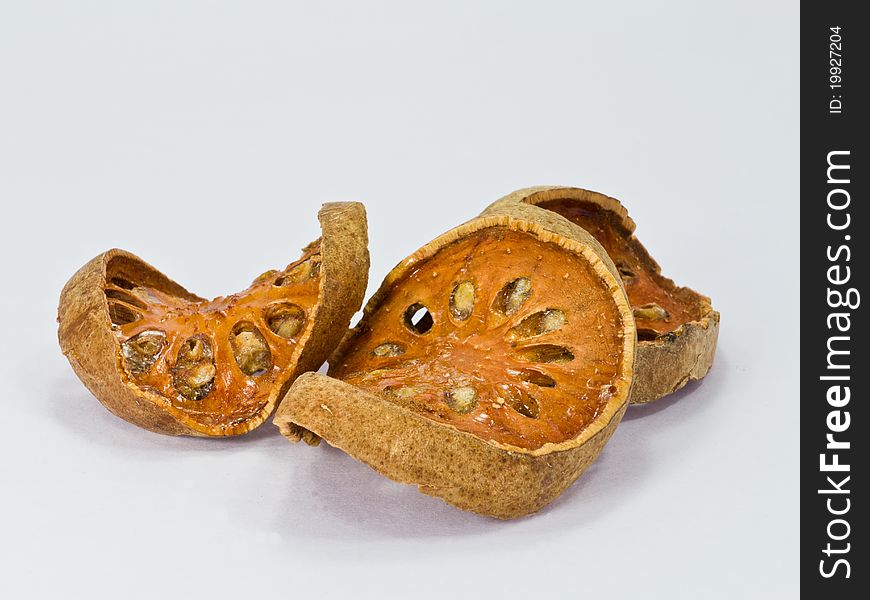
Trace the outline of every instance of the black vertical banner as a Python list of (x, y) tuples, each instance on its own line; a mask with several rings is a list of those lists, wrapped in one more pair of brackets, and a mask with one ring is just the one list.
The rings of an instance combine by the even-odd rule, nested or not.
[(870, 23), (857, 17), (863, 3), (819, 2), (803, 6), (801, 30), (801, 367), (801, 586), (810, 598), (866, 598), (870, 567), (866, 562), (868, 537), (864, 529), (867, 495), (858, 492), (868, 486), (866, 463), (868, 433), (868, 386), (870, 367), (864, 347), (867, 341), (866, 297), (868, 214), (868, 136), (862, 113), (870, 109), (864, 78), (870, 76), (866, 50)]

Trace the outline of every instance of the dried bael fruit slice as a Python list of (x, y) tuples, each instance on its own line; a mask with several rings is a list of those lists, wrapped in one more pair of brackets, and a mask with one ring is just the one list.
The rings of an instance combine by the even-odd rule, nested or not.
[(294, 442), (310, 431), (395, 480), (410, 483), (461, 508), (507, 519), (536, 511), (559, 495), (596, 457), (622, 417), (631, 385), (635, 340), (634, 322), (617, 270), (591, 236), (564, 219), (532, 206), (508, 206), (500, 213), (473, 220), (437, 238), (395, 267), (369, 302), (359, 325), (347, 336), (331, 360), (330, 377), (311, 374), (299, 379), (283, 400), (274, 422)]
[(60, 346), (80, 379), (111, 412), (146, 429), (163, 433), (208, 436), (240, 435), (254, 429), (270, 415), (277, 401), (299, 373), (320, 367), (344, 334), (351, 317), (361, 305), (367, 283), (368, 263), (366, 216), (360, 203), (326, 203), (319, 213), (323, 236), (304, 249), (302, 257), (282, 271), (264, 272), (246, 291), (208, 301), (195, 296), (132, 254), (112, 249), (84, 265), (63, 288), (58, 314)]
[(663, 276), (660, 267), (634, 235), (635, 224), (618, 200), (596, 192), (571, 187), (536, 187), (517, 191), (499, 200), (483, 213), (501, 210), (506, 204), (523, 203), (537, 206), (563, 216), (592, 234), (605, 249), (620, 272), (636, 321), (638, 337), (634, 387), (630, 399), (631, 403), (647, 403), (680, 389), (689, 381), (703, 378), (712, 366), (718, 335), (720, 314), (712, 308), (710, 299), (686, 287), (679, 287), (670, 279)]

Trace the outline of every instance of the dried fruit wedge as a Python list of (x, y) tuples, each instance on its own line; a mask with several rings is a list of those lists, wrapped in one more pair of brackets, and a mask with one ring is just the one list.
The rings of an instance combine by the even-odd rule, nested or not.
[(122, 250), (110, 250), (87, 263), (70, 280), (62, 291), (58, 313), (60, 346), (80, 379), (111, 412), (146, 429), (167, 434), (206, 436), (242, 435), (260, 425), (272, 412), (278, 399), (299, 373), (320, 367), (339, 341), (364, 297), (369, 263), (365, 210), (360, 203), (326, 203), (319, 213), (323, 236), (304, 249), (302, 257), (282, 271), (270, 271), (258, 277), (246, 291), (208, 301), (192, 294), (137, 257)]
[(708, 373), (713, 361), (718, 335), (720, 314), (712, 308), (710, 299), (686, 287), (679, 287), (670, 279), (663, 276), (660, 267), (634, 235), (635, 224), (619, 201), (599, 193), (577, 188), (553, 186), (529, 188), (517, 191), (499, 200), (482, 213), (499, 212), (507, 205), (521, 203), (537, 206), (562, 216), (586, 230), (602, 245), (616, 265), (623, 280), (637, 325), (638, 343), (635, 365), (635, 381), (630, 401), (634, 403), (647, 403), (669, 394), (684, 386), (688, 381), (701, 379)]
[(443, 234), (397, 265), (368, 303), (362, 319), (330, 359), (330, 377), (309, 373), (297, 380), (283, 400), (274, 422), (294, 442), (310, 431), (396, 481), (417, 484), (421, 490), (464, 509), (507, 519), (539, 510), (569, 486), (597, 456), (623, 415), (631, 385), (635, 340), (634, 322), (618, 273), (598, 243), (586, 232), (552, 213), (526, 205), (511, 205)]

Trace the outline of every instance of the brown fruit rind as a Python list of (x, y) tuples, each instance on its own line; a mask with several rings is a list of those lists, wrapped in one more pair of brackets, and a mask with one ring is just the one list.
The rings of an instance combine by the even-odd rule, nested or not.
[(452, 242), (485, 228), (502, 226), (529, 233), (547, 241), (555, 242), (594, 266), (596, 273), (606, 284), (621, 317), (623, 358), (615, 392), (594, 420), (572, 439), (528, 449), (486, 440), (397, 405), (381, 395), (326, 376), (306, 373), (293, 384), (276, 412), (274, 422), (291, 441), (318, 436), (395, 481), (415, 484), (425, 493), (440, 498), (460, 508), (505, 519), (518, 517), (537, 511), (562, 493), (594, 461), (622, 418), (631, 387), (635, 342), (634, 322), (618, 272), (599, 244), (585, 231), (557, 215), (532, 206), (513, 204), (471, 221), (440, 236), (401, 262), (386, 278), (381, 287), (368, 302), (361, 323), (349, 333), (329, 362), (337, 365), (352, 346), (354, 336), (365, 330), (367, 318), (380, 307), (396, 284), (421, 263)]
[(295, 440), (300, 427), (317, 434), (338, 448), (396, 482), (417, 485), (421, 492), (441, 499), (461, 509), (504, 519), (516, 518), (539, 510), (566, 490), (597, 457), (619, 423), (627, 406), (624, 402), (602, 423), (595, 433), (573, 448), (536, 455), (505, 450), (471, 435), (432, 421), (369, 392), (330, 377), (307, 372), (298, 378), (279, 407), (274, 421), (282, 433)]
[(241, 435), (257, 427), (272, 413), (277, 401), (300, 373), (317, 368), (323, 363), (345, 332), (350, 319), (362, 303), (366, 287), (369, 262), (365, 210), (360, 203), (328, 203), (317, 214), (322, 226), (320, 280), (318, 286), (318, 299), (309, 318), (310, 323), (299, 337), (291, 367), (284, 370), (274, 384), (263, 407), (244, 422), (207, 426), (171, 408), (165, 397), (155, 392), (144, 390), (129, 380), (124, 371), (119, 341), (113, 331), (106, 295), (107, 269), (113, 260), (123, 260), (126, 269), (140, 284), (190, 302), (204, 302), (202, 298), (191, 293), (134, 255), (122, 250), (114, 249), (97, 256), (81, 268), (66, 284), (61, 294), (58, 312), (60, 346), (79, 378), (101, 403), (117, 416), (151, 431), (172, 435), (217, 436)]
[(661, 275), (661, 268), (634, 235), (635, 224), (622, 204), (614, 198), (595, 192), (578, 188), (557, 186), (540, 186), (518, 190), (500, 199), (484, 210), (483, 215), (501, 211), (505, 206), (513, 204), (538, 205), (554, 201), (573, 201), (597, 205), (601, 210), (610, 212), (621, 225), (627, 238), (626, 242), (650, 270), (655, 283), (672, 294), (695, 306), (699, 317), (683, 323), (675, 329), (651, 339), (640, 339), (637, 345), (634, 382), (630, 403), (637, 404), (652, 402), (681, 388), (690, 381), (702, 379), (712, 366), (718, 338), (720, 315), (712, 306), (709, 298), (686, 287), (679, 287), (670, 279)]

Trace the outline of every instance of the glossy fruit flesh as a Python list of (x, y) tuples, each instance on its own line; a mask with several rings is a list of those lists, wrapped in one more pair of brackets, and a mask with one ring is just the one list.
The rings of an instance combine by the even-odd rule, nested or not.
[(320, 245), (317, 241), (306, 249), (302, 258), (281, 271), (271, 271), (261, 276), (244, 292), (208, 301), (195, 301), (149, 286), (147, 282), (137, 281), (137, 269), (124, 258), (117, 257), (108, 265), (105, 292), (112, 328), (119, 345), (119, 360), (123, 375), (129, 384), (160, 395), (167, 410), (196, 423), (200, 429), (215, 430), (228, 429), (260, 415), (283, 371), (298, 359), (299, 341), (310, 325), (309, 317), (319, 298), (320, 266)]
[(428, 418), (497, 443), (531, 450), (572, 439), (593, 421), (617, 390), (615, 385), (621, 376), (626, 326), (613, 297), (614, 292), (589, 260), (532, 234), (499, 226), (484, 228), (443, 247), (396, 282), (385, 299), (365, 320), (329, 374), (375, 392)]

